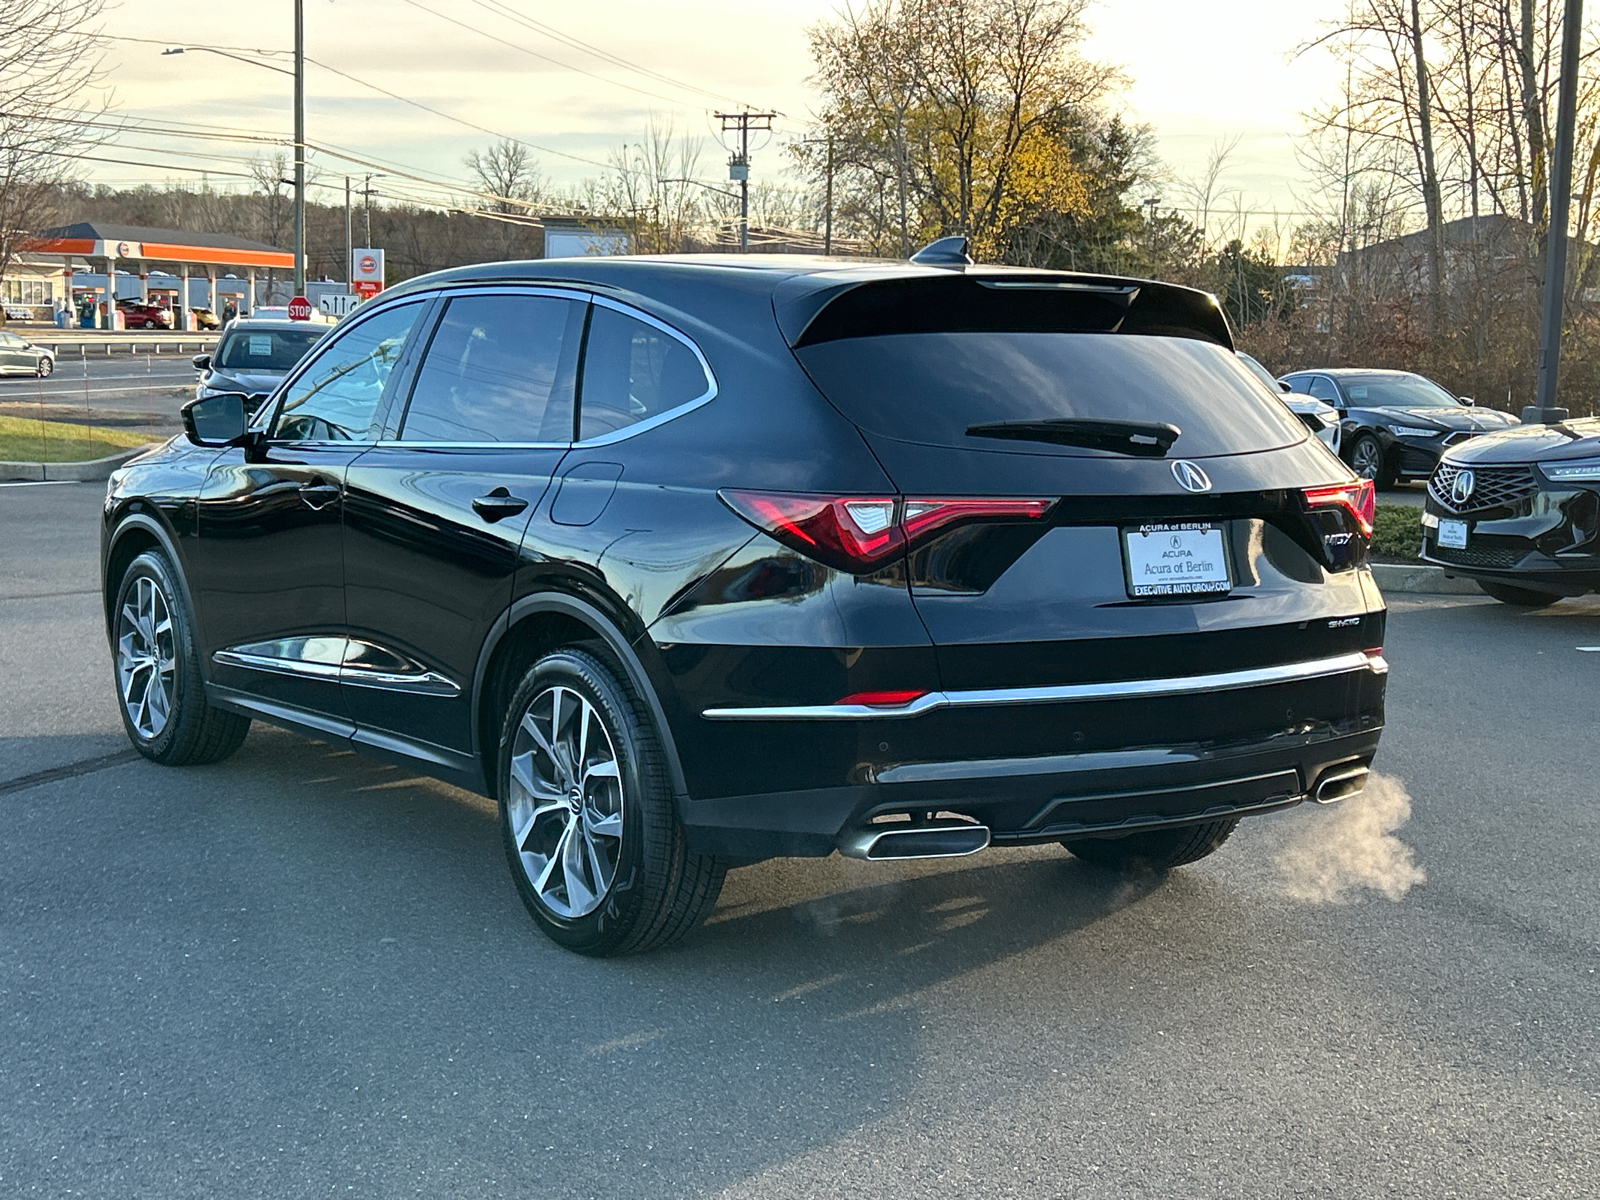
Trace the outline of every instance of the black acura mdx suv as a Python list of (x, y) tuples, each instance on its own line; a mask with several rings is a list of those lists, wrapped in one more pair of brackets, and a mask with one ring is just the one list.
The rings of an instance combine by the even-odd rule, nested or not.
[(441, 272), (392, 288), (326, 336), (252, 417), (237, 394), (191, 401), (182, 437), (115, 473), (104, 504), (102, 579), (119, 696), (129, 736), (147, 758), (171, 764), (217, 761), (238, 748), (254, 718), (341, 743), (496, 798), (515, 886), (538, 923), (560, 944), (594, 955), (643, 949), (677, 939), (711, 909), (727, 868), (780, 854), (913, 858), (1053, 841), (1092, 863), (1167, 868), (1213, 852), (1243, 816), (1359, 791), (1383, 726), (1385, 610), (1366, 563), (1373, 495), (1234, 359), (1228, 326), (1211, 296), (1156, 282), (974, 265), (948, 252), (937, 265), (756, 256), (506, 262)]

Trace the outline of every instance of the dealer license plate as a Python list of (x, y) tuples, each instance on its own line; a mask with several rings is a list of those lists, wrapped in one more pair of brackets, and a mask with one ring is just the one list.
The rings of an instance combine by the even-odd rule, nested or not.
[(1442, 548), (1462, 550), (1466, 549), (1468, 537), (1468, 525), (1466, 521), (1446, 519), (1440, 519), (1438, 524), (1437, 543)]
[(1232, 587), (1223, 529), (1215, 524), (1184, 523), (1147, 525), (1123, 530), (1128, 595), (1137, 598), (1226, 593)]

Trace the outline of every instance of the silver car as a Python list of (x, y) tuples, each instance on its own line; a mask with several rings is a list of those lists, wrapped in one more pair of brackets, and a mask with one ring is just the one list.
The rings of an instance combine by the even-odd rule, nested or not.
[(53, 373), (55, 362), (54, 352), (44, 347), (34, 345), (18, 334), (0, 331), (0, 375), (22, 375), (43, 378)]
[(1275, 393), (1296, 416), (1303, 423), (1337, 455), (1341, 447), (1341, 428), (1340, 415), (1334, 407), (1311, 396), (1292, 392), (1288, 385), (1274, 378), (1266, 368), (1251, 356), (1242, 352), (1236, 352), (1241, 363), (1267, 387)]

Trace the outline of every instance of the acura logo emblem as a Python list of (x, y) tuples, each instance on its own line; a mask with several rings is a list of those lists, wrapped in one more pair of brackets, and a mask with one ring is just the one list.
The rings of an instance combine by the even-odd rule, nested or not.
[(1177, 482), (1186, 490), (1193, 493), (1202, 493), (1211, 490), (1211, 482), (1205, 472), (1196, 464), (1187, 460), (1176, 460), (1171, 465), (1171, 470)]
[(1451, 486), (1451, 498), (1458, 505), (1463, 504), (1470, 500), (1475, 488), (1475, 476), (1471, 470), (1461, 470), (1456, 476)]

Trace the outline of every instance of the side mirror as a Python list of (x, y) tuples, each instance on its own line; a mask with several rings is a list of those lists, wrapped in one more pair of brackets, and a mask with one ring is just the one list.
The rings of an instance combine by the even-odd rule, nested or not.
[(195, 369), (201, 371), (205, 371), (210, 369), (213, 357), (209, 354), (200, 354), (192, 357), (192, 363)]
[(181, 415), (187, 438), (196, 446), (223, 448), (240, 443), (246, 437), (249, 415), (249, 400), (243, 393), (220, 393), (187, 402), (181, 409)]
[(1475, 399), (1472, 397), (1462, 396), (1457, 398), (1461, 404), (1471, 407), (1475, 406)]
[(1278, 383), (1280, 390), (1285, 393), (1292, 393), (1293, 391), (1292, 387), (1286, 382), (1280, 380)]

